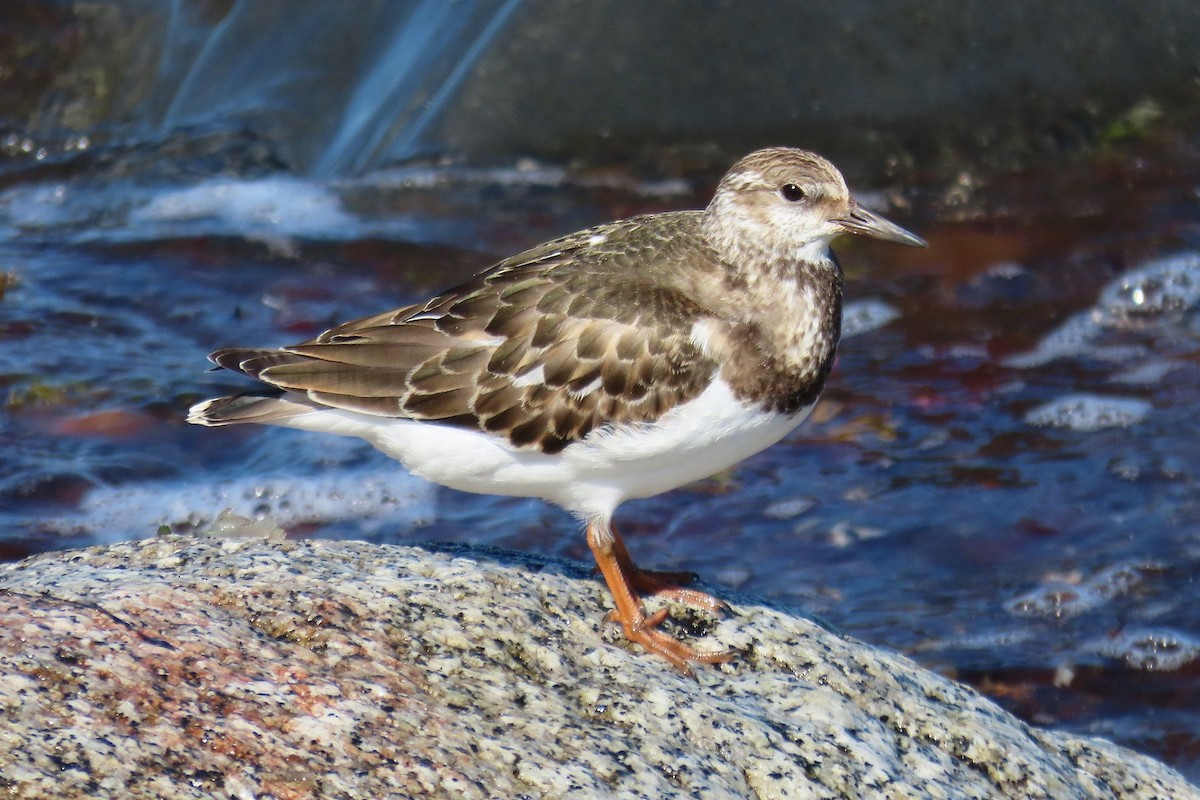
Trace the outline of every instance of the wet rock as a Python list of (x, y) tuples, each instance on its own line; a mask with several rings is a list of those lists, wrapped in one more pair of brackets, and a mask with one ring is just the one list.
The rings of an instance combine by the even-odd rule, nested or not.
[(796, 140), (860, 169), (884, 171), (889, 158), (901, 163), (930, 159), (931, 151), (965, 150), (974, 164), (1057, 152), (1067, 143), (1115, 131), (1121, 119), (1139, 125), (1131, 107), (1143, 106), (1153, 118), (1176, 104), (1150, 99), (1190, 80), (1192, 65), (1184, 58), (1199, 22), (1195, 8), (1169, 3), (1140, 4), (1132, 26), (1129, 9), (1118, 4), (1069, 2), (1050, 6), (1001, 5), (973, 6), (935, 0), (882, 4), (861, 0), (831, 4), (780, 3), (768, 22), (757, 8), (735, 3), (713, 5), (700, 15), (685, 1), (640, 4), (537, 0), (525, 3), (466, 76), (444, 111), (431, 121), (429, 137), (456, 152), (483, 154), (511, 151), (555, 157), (630, 151), (649, 143), (712, 142), (735, 153), (765, 141)]
[(439, 552), (350, 542), (170, 536), (81, 551), (48, 554), (0, 569), (0, 787), (8, 797), (574, 797), (1021, 797), (1198, 798), (1200, 792), (1161, 764), (1106, 742), (1032, 729), (972, 692), (896, 656), (833, 634), (809, 621), (743, 599), (719, 622), (693, 615), (688, 622), (709, 647), (720, 643), (738, 650), (735, 661), (689, 679), (622, 643), (618, 632), (601, 622), (606, 593), (584, 566), (478, 549)]

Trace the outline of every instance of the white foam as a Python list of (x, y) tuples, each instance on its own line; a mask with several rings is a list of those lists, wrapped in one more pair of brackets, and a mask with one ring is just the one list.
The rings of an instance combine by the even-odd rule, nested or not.
[(434, 487), (394, 466), (382, 469), (359, 469), (318, 476), (277, 475), (202, 482), (165, 482), (97, 488), (86, 494), (77, 513), (47, 522), (47, 527), (53, 532), (92, 535), (107, 539), (126, 539), (131, 531), (142, 531), (165, 525), (175, 529), (199, 528), (213, 523), (222, 510), (253, 519), (270, 519), (284, 528), (304, 523), (324, 523), (360, 519), (368, 530), (384, 526), (403, 528), (421, 526), (434, 518)]
[(1167, 360), (1148, 360), (1135, 367), (1112, 376), (1109, 380), (1114, 383), (1149, 386), (1153, 386), (1162, 382), (1169, 373), (1183, 366), (1181, 363)]
[(1136, 347), (1099, 347), (1096, 342), (1106, 330), (1128, 330), (1167, 325), (1200, 303), (1200, 253), (1185, 252), (1148, 262), (1120, 276), (1105, 286), (1094, 307), (1073, 316), (1042, 339), (1033, 350), (1005, 359), (1006, 366), (1021, 368), (1036, 367), (1061, 358), (1084, 356), (1113, 361), (1128, 361), (1144, 353), (1144, 349)]
[(1104, 288), (1097, 307), (1104, 316), (1103, 323), (1114, 326), (1128, 326), (1190, 309), (1200, 301), (1200, 253), (1183, 253), (1152, 261), (1120, 277)]
[(895, 308), (882, 300), (874, 298), (870, 298), (851, 302), (846, 304), (843, 311), (842, 337), (847, 338), (858, 335), (883, 327), (900, 316), (900, 312)]
[(64, 184), (49, 185), (20, 186), (4, 191), (0, 196), (0, 209), (4, 210), (11, 224), (19, 228), (28, 229), (38, 229), (49, 228), (76, 223), (85, 217), (79, 209), (73, 209), (69, 203), (70, 196)]
[(774, 519), (790, 519), (800, 516), (816, 506), (817, 501), (810, 497), (793, 497), (770, 503), (763, 511), (764, 516)]
[(1116, 427), (1127, 427), (1142, 421), (1152, 408), (1149, 402), (1134, 398), (1113, 397), (1088, 394), (1071, 394), (1032, 409), (1024, 417), (1025, 422), (1032, 425), (1061, 428), (1081, 432), (1091, 432)]
[(1031, 350), (1025, 353), (1016, 354), (1005, 359), (1003, 363), (1007, 366), (1017, 368), (1030, 368), (1043, 365), (1058, 359), (1084, 354), (1092, 346), (1092, 342), (1099, 336), (1101, 329), (1089, 311), (1074, 315), (1061, 325), (1048, 334)]
[(1200, 641), (1193, 636), (1169, 629), (1133, 629), (1127, 628), (1114, 635), (1100, 640), (1093, 644), (1094, 650), (1102, 655), (1124, 661), (1130, 667), (1150, 671), (1170, 671), (1178, 669), (1200, 656)]
[(558, 189), (575, 186), (590, 189), (609, 189), (632, 192), (644, 196), (687, 196), (695, 190), (688, 181), (676, 178), (666, 178), (658, 180), (644, 180), (613, 172), (573, 172), (559, 166), (546, 165), (526, 158), (509, 167), (473, 167), (465, 165), (409, 166), (380, 169), (360, 178), (346, 179), (339, 183), (344, 186), (402, 187), (408, 189), (452, 188), (457, 185), (495, 185), (519, 187), (546, 187)]
[(220, 513), (206, 529), (200, 531), (200, 534), (229, 539), (264, 538), (273, 541), (283, 541), (286, 537), (286, 532), (277, 525), (272, 518), (254, 519), (234, 514), (231, 509), (227, 508)]
[(1042, 585), (1011, 600), (1005, 604), (1008, 611), (1014, 615), (1028, 617), (1046, 617), (1062, 619), (1076, 616), (1106, 604), (1113, 600), (1127, 595), (1142, 583), (1147, 572), (1160, 569), (1160, 565), (1147, 562), (1138, 564), (1119, 564), (1102, 570), (1087, 578), (1077, 575), (1058, 575), (1049, 577)]
[(252, 180), (215, 179), (187, 188), (166, 191), (154, 197), (130, 214), (133, 223), (173, 223), (215, 220), (238, 232), (312, 236), (326, 234), (344, 235), (354, 225), (355, 219), (343, 209), (338, 196), (322, 186), (290, 177), (277, 176)]

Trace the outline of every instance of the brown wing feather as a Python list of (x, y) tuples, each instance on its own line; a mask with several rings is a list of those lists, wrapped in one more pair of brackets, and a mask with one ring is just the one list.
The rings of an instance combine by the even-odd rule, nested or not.
[[(372, 415), (430, 420), (476, 428), (506, 437), (513, 445), (556, 452), (604, 424), (650, 422), (703, 391), (717, 367), (690, 339), (692, 323), (705, 313), (682, 293), (640, 279), (627, 261), (637, 255), (619, 245), (631, 222), (566, 237), (499, 264), (473, 281), (420, 304), (346, 323), (303, 343), (278, 350), (226, 349), (211, 356), (220, 366), (237, 370), (282, 389), (305, 393), (313, 402)], [(607, 249), (596, 250), (596, 233), (619, 240)]]

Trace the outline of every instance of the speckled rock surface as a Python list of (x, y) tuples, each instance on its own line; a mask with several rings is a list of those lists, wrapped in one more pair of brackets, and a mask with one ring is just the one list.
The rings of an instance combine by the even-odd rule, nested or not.
[(739, 650), (738, 659), (689, 679), (621, 643), (618, 631), (600, 622), (609, 597), (584, 566), (480, 550), (445, 552), (344, 542), (168, 536), (95, 549), (45, 555), (0, 569), (0, 796), (21, 798), (614, 797), (1195, 798), (1200, 793), (1167, 767), (1114, 745), (1031, 729), (972, 692), (892, 655), (828, 632), (810, 621), (751, 603), (737, 603), (725, 618), (688, 617), (693, 632)]

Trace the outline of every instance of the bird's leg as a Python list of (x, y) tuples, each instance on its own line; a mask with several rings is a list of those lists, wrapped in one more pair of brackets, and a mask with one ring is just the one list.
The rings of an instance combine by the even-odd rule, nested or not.
[(718, 663), (730, 660), (733, 655), (728, 651), (704, 652), (697, 651), (658, 629), (667, 616), (665, 609), (647, 616), (644, 605), (635, 591), (634, 576), (638, 572), (628, 555), (615, 529), (601, 526), (595, 522), (590, 522), (587, 529), (587, 540), (602, 574), (614, 599), (616, 609), (610, 616), (621, 623), (627, 638), (641, 645), (649, 651), (664, 658), (687, 675), (692, 673), (690, 663)]
[(725, 602), (706, 593), (680, 586), (695, 580), (695, 574), (688, 572), (666, 572), (642, 570), (634, 564), (615, 526), (611, 525), (613, 555), (632, 586), (643, 595), (650, 594), (715, 612), (727, 611), (729, 607)]

